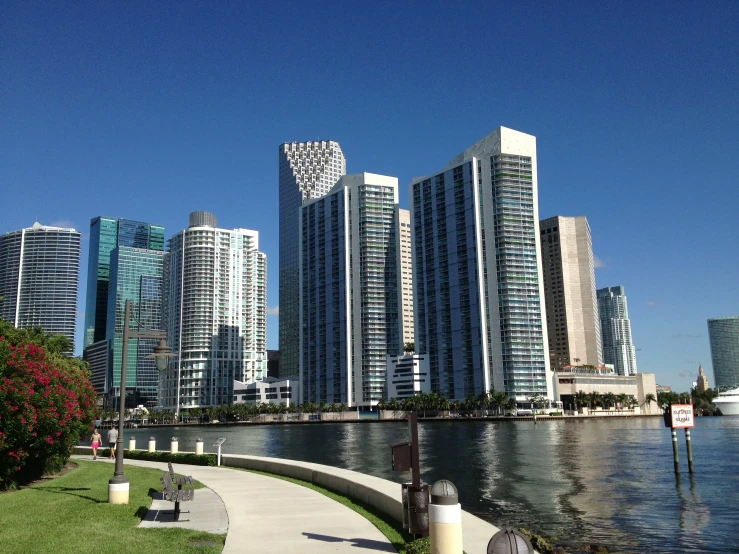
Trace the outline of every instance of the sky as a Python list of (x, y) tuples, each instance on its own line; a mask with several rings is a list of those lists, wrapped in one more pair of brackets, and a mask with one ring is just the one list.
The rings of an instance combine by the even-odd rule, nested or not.
[(402, 207), (408, 207), (408, 185), (413, 177), (434, 173), (466, 148), (502, 125), (537, 136), (540, 217), (587, 215), (592, 231), (597, 287), (621, 285), (626, 289), (639, 371), (656, 373), (658, 383), (687, 391), (701, 362), (713, 383), (706, 319), (739, 314), (739, 245), (736, 228), (739, 212), (739, 5), (738, 1), (568, 2), (316, 2), (3, 2), (0, 14), (0, 234), (40, 223), (74, 227), (83, 233), (79, 318), (83, 321), (90, 219), (101, 214), (164, 224), (168, 237), (186, 227), (191, 210), (215, 212), (221, 227), (258, 229), (261, 249), (268, 255), (268, 348), (278, 348), (278, 146), (285, 141), (338, 140), (346, 157), (348, 173), (371, 172), (399, 177)]

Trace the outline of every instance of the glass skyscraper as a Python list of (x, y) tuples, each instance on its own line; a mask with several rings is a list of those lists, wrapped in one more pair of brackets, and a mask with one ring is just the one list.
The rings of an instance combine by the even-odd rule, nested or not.
[(417, 354), (429, 354), (431, 389), (458, 400), (488, 391), (493, 387), (516, 399), (520, 406), (530, 406), (532, 396), (541, 395), (553, 400), (549, 362), (539, 241), (536, 137), (501, 127), (450, 161), (438, 174), (414, 180), (410, 185), (415, 297), (415, 345)]
[(298, 284), (300, 276), (299, 265), (299, 226), (300, 208), (305, 202), (324, 196), (346, 171), (346, 162), (339, 144), (333, 141), (283, 143), (279, 149), (279, 318), (279, 338), (280, 360), (279, 372), (281, 376), (293, 376), (298, 374), (299, 364), (299, 292)]
[(739, 386), (739, 316), (708, 319), (708, 327), (715, 383), (716, 387), (734, 388)]
[(363, 173), (342, 177), (326, 196), (307, 202), (300, 210), (300, 381), (302, 402), (346, 403), (350, 406), (374, 407), (383, 397), (388, 356), (396, 356), (402, 352), (400, 296), (398, 213), (398, 186), (396, 178)]
[(106, 325), (108, 318), (107, 304), (109, 295), (108, 286), (111, 277), (110, 270), (110, 259), (112, 251), (118, 246), (122, 246), (159, 251), (164, 251), (164, 228), (158, 225), (123, 219), (113, 219), (100, 216), (92, 219), (90, 225), (90, 242), (88, 262), (87, 285), (85, 315), (85, 347), (104, 339), (107, 335)]
[(602, 288), (597, 290), (598, 310), (601, 324), (603, 360), (605, 364), (613, 365), (617, 374), (627, 376), (637, 374), (637, 366), (628, 311), (627, 299), (624, 288), (620, 286)]
[[(111, 363), (107, 369), (108, 395), (115, 399), (119, 398), (125, 301), (130, 299), (133, 303), (131, 328), (162, 329), (162, 278), (165, 253), (161, 251), (119, 246), (111, 252), (109, 294), (107, 305), (108, 311), (106, 329), (106, 340), (111, 347)], [(127, 395), (133, 393), (132, 406), (142, 404), (148, 407), (157, 406), (157, 393), (159, 376), (152, 359), (147, 358), (158, 341), (151, 339), (129, 338), (126, 378)]]
[(81, 234), (73, 229), (45, 226), (36, 222), (31, 228), (10, 232), (0, 236), (0, 317), (18, 328), (41, 327), (46, 333), (66, 336), (74, 349), (77, 311)]
[(216, 217), (208, 212), (192, 212), (190, 216), (190, 227), (169, 238), (164, 273), (164, 325), (167, 330), (169, 344), (178, 357), (171, 360), (168, 369), (160, 374), (159, 401), (161, 407), (175, 410), (232, 403), (234, 380), (249, 383), (262, 380), (267, 374), (266, 327), (266, 255), (259, 251), (259, 232), (246, 229), (218, 229)]

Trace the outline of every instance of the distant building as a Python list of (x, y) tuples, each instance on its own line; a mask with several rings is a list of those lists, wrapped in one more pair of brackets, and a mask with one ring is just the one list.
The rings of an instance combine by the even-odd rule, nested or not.
[[(368, 408), (377, 404), (385, 394), (386, 356), (402, 354), (401, 315), (399, 308), (399, 244), (397, 228), (398, 184), (396, 178), (368, 173), (343, 176), (326, 196), (307, 202), (300, 210), (300, 381), (302, 402), (346, 403), (350, 407), (360, 406)], [(283, 351), (281, 346), (281, 373), (285, 373)]]
[(595, 370), (579, 368), (574, 368), (569, 370), (557, 372), (555, 382), (556, 392), (566, 410), (575, 410), (575, 394), (581, 391), (589, 394), (595, 392), (602, 394), (612, 393), (616, 395), (625, 394), (634, 398), (640, 407), (644, 406), (647, 413), (657, 413), (657, 405), (655, 401), (645, 405), (646, 395), (650, 394), (657, 395), (656, 383), (654, 374), (644, 373), (626, 376), (617, 374), (608, 368), (602, 368)]
[(74, 229), (46, 226), (36, 222), (32, 227), (0, 235), (0, 317), (18, 328), (39, 327), (48, 334), (65, 336), (71, 343), (70, 356), (74, 349), (77, 314), (81, 234)]
[(607, 364), (613, 364), (618, 375), (635, 375), (637, 371), (637, 366), (626, 297), (624, 287), (620, 286), (602, 288), (597, 291), (598, 307), (601, 325), (603, 361)]
[(586, 216), (568, 217), (557, 216), (540, 221), (541, 247), (550, 360), (553, 369), (557, 370), (571, 363), (598, 366), (602, 363), (600, 319), (598, 315), (591, 233)]
[(234, 381), (249, 383), (263, 380), (267, 371), (266, 338), (266, 255), (259, 251), (259, 232), (246, 229), (218, 229), (216, 217), (211, 212), (191, 212), (189, 227), (169, 238), (164, 275), (164, 292), (165, 306), (164, 321), (170, 347), (179, 354), (160, 375), (159, 400), (161, 408), (177, 410), (226, 404), (232, 402)]
[(416, 353), (428, 355), (432, 391), (441, 393), (450, 399), (462, 400), (495, 389), (506, 393), (524, 407), (530, 404), (530, 398), (537, 394), (553, 399), (544, 302), (538, 210), (537, 150), (536, 137), (501, 126), (454, 158), (434, 175), (414, 179), (410, 186), (413, 248)]
[(712, 359), (715, 384), (716, 388), (733, 388), (739, 386), (739, 316), (708, 319), (708, 328)]
[(387, 374), (386, 383), (387, 391), (386, 398), (390, 399), (394, 398), (399, 400), (420, 393), (430, 393), (431, 391), (428, 359), (428, 355), (413, 355), (409, 354), (400, 356), (387, 356)]
[(83, 356), (83, 360), (87, 362), (89, 367), (91, 376), (90, 380), (96, 392), (101, 399), (107, 390), (106, 383), (107, 371), (109, 363), (109, 346), (107, 341), (103, 340), (93, 344), (84, 349)]
[(280, 307), (279, 330), (280, 369), (284, 375), (297, 375), (299, 370), (299, 331), (300, 327), (299, 298), (299, 250), (300, 230), (299, 226), (300, 208), (306, 202), (324, 196), (346, 171), (345, 158), (338, 141), (309, 141), (285, 143), (279, 146), (279, 291)]
[(284, 403), (287, 407), (297, 404), (299, 383), (296, 378), (280, 379), (268, 377), (262, 381), (249, 383), (234, 381), (233, 386), (233, 403), (240, 403), (244, 402), (254, 404), (279, 404)]
[(656, 388), (657, 393), (666, 392), (672, 392), (672, 390), (671, 386), (660, 385), (658, 384), (657, 383)]
[(280, 363), (280, 350), (267, 350), (267, 376), (271, 378), (278, 378), (280, 375), (279, 369)]
[(411, 223), (409, 210), (398, 209), (398, 226), (400, 251), (400, 278), (401, 282), (400, 293), (400, 304), (402, 315), (402, 340), (404, 345), (415, 341), (414, 324), (413, 272), (411, 236)]
[(699, 367), (698, 375), (696, 385), (696, 391), (701, 393), (706, 391), (710, 389), (707, 377), (704, 372), (702, 366)]

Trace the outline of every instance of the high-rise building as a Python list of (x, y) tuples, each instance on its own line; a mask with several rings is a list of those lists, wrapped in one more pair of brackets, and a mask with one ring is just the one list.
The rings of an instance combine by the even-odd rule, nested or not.
[(602, 337), (602, 351), (604, 364), (611, 364), (619, 375), (636, 375), (637, 367), (626, 297), (623, 286), (608, 287), (597, 290), (598, 307)]
[(410, 210), (398, 209), (398, 223), (400, 263), (400, 277), (401, 281), (400, 296), (400, 305), (402, 316), (402, 340), (404, 344), (410, 343), (414, 343), (415, 339), (414, 327), (413, 284), (413, 273), (412, 254)]
[(158, 225), (123, 219), (116, 219), (99, 216), (92, 219), (90, 225), (90, 245), (89, 249), (85, 314), (85, 328), (84, 347), (105, 339), (107, 332), (108, 311), (107, 306), (109, 292), (108, 287), (111, 276), (110, 271), (110, 260), (112, 251), (117, 247), (121, 246), (158, 251), (164, 251), (164, 228)]
[[(106, 369), (106, 393), (113, 406), (120, 397), (123, 332), (126, 300), (132, 300), (132, 327), (153, 330), (162, 330), (162, 302), (163, 270), (165, 253), (161, 251), (123, 246), (119, 246), (110, 253), (110, 267), (109, 297), (107, 303), (108, 314), (105, 339), (110, 349), (110, 363)], [(153, 359), (148, 358), (158, 341), (153, 339), (129, 338), (126, 375), (126, 391), (127, 403), (132, 407), (143, 405), (154, 408), (158, 403), (158, 385), (159, 377)]]
[(417, 354), (428, 354), (432, 389), (454, 399), (463, 399), (495, 388), (515, 398), (520, 406), (531, 405), (531, 398), (539, 394), (553, 400), (552, 377), (549, 362), (539, 239), (536, 137), (501, 127), (456, 157), (435, 175), (416, 179), (410, 184), (415, 298), (415, 341)]
[(399, 291), (398, 186), (397, 178), (365, 173), (342, 177), (327, 196), (307, 202), (300, 210), (300, 373), (301, 397), (303, 402), (346, 403), (350, 406), (375, 406), (384, 396), (387, 355), (398, 356), (402, 351), (401, 318), (398, 302)]
[(309, 201), (324, 196), (346, 171), (346, 161), (337, 141), (314, 141), (285, 143), (279, 147), (279, 319), (280, 376), (298, 375), (299, 367), (299, 292), (298, 284), (300, 276), (299, 263), (299, 228), (300, 206)]
[(730, 388), (739, 387), (739, 316), (708, 319), (708, 328), (715, 384), (716, 388)]
[(556, 216), (540, 221), (540, 237), (544, 284), (549, 350), (551, 366), (556, 371), (569, 364), (601, 366), (602, 362), (600, 320), (598, 314), (591, 232), (585, 216), (571, 217)]
[(699, 365), (698, 375), (695, 387), (697, 391), (701, 393), (706, 392), (710, 388), (707, 377), (701, 365)]
[(74, 348), (78, 295), (81, 234), (74, 229), (45, 226), (37, 222), (32, 227), (0, 235), (0, 317), (18, 328), (40, 327), (48, 334), (66, 336)]
[(261, 380), (267, 375), (266, 329), (266, 255), (259, 251), (259, 235), (257, 231), (242, 229), (227, 230), (218, 228), (216, 217), (208, 212), (192, 212), (189, 227), (169, 238), (164, 275), (164, 322), (170, 346), (178, 355), (160, 375), (159, 402), (161, 407), (174, 410), (227, 404), (233, 400), (233, 381), (248, 383)]

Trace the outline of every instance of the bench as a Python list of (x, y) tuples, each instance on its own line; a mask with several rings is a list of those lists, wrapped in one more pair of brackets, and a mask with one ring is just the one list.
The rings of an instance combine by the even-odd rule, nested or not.
[(175, 473), (171, 462), (168, 462), (168, 469), (172, 483), (178, 485), (178, 488), (181, 489), (183, 485), (193, 484), (194, 480), (191, 476), (182, 475), (178, 475)]
[(169, 471), (167, 471), (162, 474), (161, 480), (164, 489), (163, 491), (164, 499), (175, 503), (174, 516), (174, 521), (179, 521), (180, 509), (180, 502), (193, 501), (195, 491), (190, 489), (186, 490), (181, 489), (181, 483), (176, 491)]

